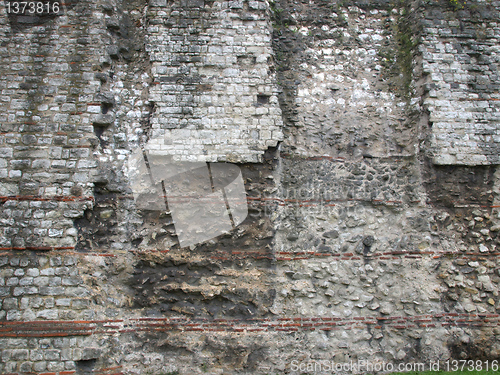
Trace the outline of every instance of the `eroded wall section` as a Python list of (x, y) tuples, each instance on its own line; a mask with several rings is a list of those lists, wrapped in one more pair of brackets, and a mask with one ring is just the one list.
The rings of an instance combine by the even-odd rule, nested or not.
[[(499, 177), (496, 165), (496, 1), (342, 1), (130, 1), (101, 0), (89, 3), (67, 3), (61, 15), (32, 20), (6, 15), (5, 1), (1, 6), (0, 189), (0, 373), (13, 374), (39, 373), (72, 374), (236, 374), (303, 373), (309, 363), (344, 363), (357, 360), (394, 364), (456, 359), (493, 360), (499, 356)], [(171, 210), (138, 205), (130, 172), (130, 155), (141, 155), (147, 174), (159, 159), (204, 163), (235, 163), (241, 173), (247, 196), (248, 217), (234, 229), (202, 243), (181, 248)]]

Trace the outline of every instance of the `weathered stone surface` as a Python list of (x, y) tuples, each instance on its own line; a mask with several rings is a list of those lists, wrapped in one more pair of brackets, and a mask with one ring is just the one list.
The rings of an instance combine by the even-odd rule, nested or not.
[[(500, 355), (498, 247), (500, 243), (498, 147), (498, 1), (294, 1), (95, 1), (84, 3), (69, 1), (59, 14), (32, 16), (8, 14), (5, 2), (0, 15), (0, 343), (0, 373), (105, 373), (255, 374), (312, 372), (306, 365), (323, 361), (341, 363), (357, 360), (397, 364), (451, 359), (493, 360)], [(239, 226), (203, 243), (181, 248), (177, 223), (164, 197), (169, 184), (153, 181), (162, 210), (147, 209), (137, 204), (131, 173), (131, 154), (144, 158), (144, 180), (155, 179), (150, 170), (158, 158), (203, 163), (236, 163), (244, 184), (248, 216)], [(212, 193), (221, 189), (210, 171)], [(224, 206), (229, 213), (228, 191), (224, 190)], [(305, 365), (304, 370), (294, 371), (294, 363)]]

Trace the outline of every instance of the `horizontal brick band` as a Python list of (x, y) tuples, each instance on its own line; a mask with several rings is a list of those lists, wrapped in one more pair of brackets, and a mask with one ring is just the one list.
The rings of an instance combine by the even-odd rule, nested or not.
[(412, 316), (373, 316), (344, 318), (336, 317), (295, 317), (244, 319), (193, 319), (180, 317), (174, 318), (133, 318), (125, 320), (93, 321), (88, 322), (68, 321), (50, 321), (4, 322), (0, 323), (0, 337), (50, 337), (90, 335), (94, 334), (113, 335), (121, 333), (142, 332), (166, 332), (170, 331), (181, 332), (217, 332), (240, 333), (316, 331), (344, 330), (386, 327), (401, 330), (416, 328), (454, 327), (495, 327), (500, 325), (500, 315), (487, 313), (472, 314), (462, 313), (437, 313)]
[[(115, 371), (123, 366), (117, 366), (117, 367), (106, 369), (96, 369), (91, 372), (95, 375), (122, 375), (125, 373), (121, 372), (117, 372)], [(76, 371), (70, 370), (64, 370), (66, 371), (52, 372), (31, 372), (28, 374), (33, 375), (69, 375), (76, 374)], [(7, 374), (3, 374), (6, 375), (26, 375), (26, 373), (9, 373)]]
[(0, 202), (12, 201), (57, 201), (64, 202), (71, 201), (69, 202), (82, 201), (94, 201), (94, 197), (72, 196), (58, 196), (48, 197), (32, 196), (26, 195), (24, 196), (0, 196)]
[(0, 322), (0, 337), (53, 337), (76, 336), (86, 336), (91, 335), (94, 329), (94, 323), (85, 321), (18, 321), (14, 322)]
[(73, 250), (76, 248), (72, 246), (59, 247), (41, 246), (27, 246), (25, 247), (4, 247), (0, 248), (0, 251), (54, 251), (69, 250)]

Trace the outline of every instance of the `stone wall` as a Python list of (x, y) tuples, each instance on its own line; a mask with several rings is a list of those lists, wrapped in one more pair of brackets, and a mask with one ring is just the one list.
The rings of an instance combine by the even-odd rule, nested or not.
[(424, 107), (429, 111), (429, 125), (432, 129), (432, 142), (435, 149), (434, 163), (448, 165), (485, 165), (498, 164), (499, 151), (498, 144), (500, 140), (498, 130), (498, 93), (499, 83), (498, 70), (499, 64), (498, 55), (498, 40), (500, 33), (498, 22), (499, 3), (494, 1), (482, 1), (465, 7), (460, 2), (453, 6), (442, 9), (428, 9), (424, 11), (425, 18), (421, 49), (423, 60), (423, 71), (426, 75)]
[[(496, 24), (500, 5), (495, 1), (341, 1), (141, 1), (98, 0), (88, 3), (68, 2), (59, 15), (31, 19), (7, 14), (5, 1), (1, 6), (0, 227), (0, 374), (216, 374), (323, 373), (305, 366), (300, 372), (293, 364), (364, 362), (399, 364), (459, 359), (492, 360), (499, 357), (499, 187), (496, 110)], [(170, 210), (145, 209), (136, 203), (129, 160), (143, 153), (145, 168), (151, 168), (149, 155), (187, 162), (236, 163), (241, 173), (247, 196), (248, 217), (235, 229), (202, 243), (181, 248), (174, 218)]]
[(151, 63), (152, 85), (148, 99), (155, 106), (150, 118), (151, 131), (146, 149), (188, 160), (212, 161), (259, 162), (264, 150), (282, 140), (281, 130), (282, 120), (277, 98), (277, 87), (268, 66), (271, 56), (271, 31), (266, 3), (258, 1), (246, 2), (215, 2), (209, 7), (204, 7), (204, 2), (190, 1), (175, 3), (168, 7), (164, 1), (148, 8), (147, 50)]

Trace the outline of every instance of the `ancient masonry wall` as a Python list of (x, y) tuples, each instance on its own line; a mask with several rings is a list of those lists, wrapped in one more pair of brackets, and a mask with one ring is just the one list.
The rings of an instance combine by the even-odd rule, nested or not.
[[(3, 1), (0, 13), (0, 374), (243, 374), (296, 373), (292, 363), (365, 361), (395, 364), (455, 359), (494, 360), (500, 355), (499, 244), (499, 202), (497, 90), (499, 1), (308, 1), (141, 1), (66, 2), (60, 15), (37, 19), (8, 15)], [(204, 243), (181, 249), (170, 211), (141, 210), (135, 204), (129, 173), (129, 157), (138, 152), (197, 162), (234, 162), (241, 170), (247, 195), (248, 217), (239, 227)]]
[(267, 5), (263, 2), (217, 2), (205, 9), (203, 2), (190, 1), (168, 8), (161, 2), (148, 9), (149, 25), (147, 32), (147, 51), (150, 57), (153, 82), (148, 99), (155, 104), (151, 118), (151, 133), (146, 149), (188, 160), (207, 161), (260, 162), (264, 151), (282, 139), (281, 130), (282, 120), (277, 98), (277, 89), (268, 63), (272, 60), (271, 35)]
[(455, 17), (447, 17), (447, 13), (440, 10), (426, 10), (423, 31), (423, 41), (421, 48), (423, 55), (423, 71), (429, 76), (426, 86), (427, 94), (423, 104), (429, 112), (429, 124), (432, 128), (432, 142), (436, 149), (433, 161), (437, 164), (480, 165), (498, 164), (499, 152), (498, 144), (500, 140), (498, 131), (499, 109), (498, 40), (500, 33), (498, 22), (498, 4), (494, 2), (481, 2), (477, 8), (465, 8), (459, 4), (455, 10)]

